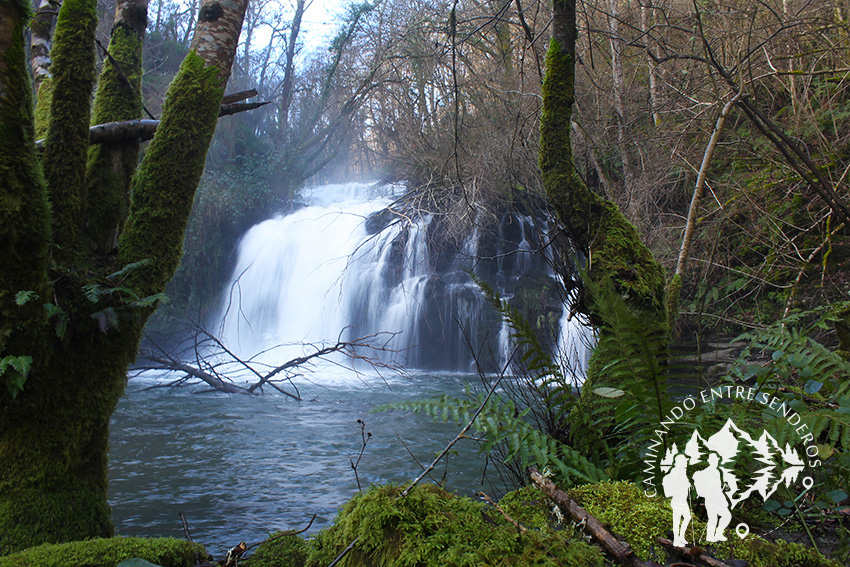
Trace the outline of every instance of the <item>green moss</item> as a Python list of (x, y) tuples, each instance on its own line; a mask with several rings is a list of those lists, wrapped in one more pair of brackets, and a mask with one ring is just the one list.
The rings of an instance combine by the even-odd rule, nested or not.
[(295, 535), (283, 535), (277, 533), (271, 535), (269, 539), (259, 545), (246, 562), (247, 567), (303, 567), (307, 559), (307, 542)]
[[(18, 291), (34, 291), (42, 297), (46, 295), (47, 281), (46, 273), (48, 244), (50, 236), (50, 214), (44, 178), (36, 157), (33, 126), (33, 98), (25, 50), (24, 29), (29, 13), (29, 2), (22, 0), (6, 4), (3, 15), (8, 25), (14, 23), (14, 29), (9, 30), (8, 44), (2, 45), (0, 68), (0, 259), (0, 356), (37, 356), (39, 331), (43, 323), (40, 301), (34, 301), (22, 306), (16, 305), (15, 296)], [(6, 388), (4, 379), (0, 377), (0, 410), (5, 402)]]
[[(645, 560), (651, 558), (659, 547), (656, 541), (658, 537), (666, 537), (672, 526), (672, 511), (667, 500), (661, 498), (651, 499), (646, 497), (639, 486), (626, 482), (604, 482), (571, 489), (570, 494), (591, 514), (630, 544), (638, 556)], [(701, 529), (695, 525), (696, 530)]]
[(95, 66), (94, 37), (97, 20), (97, 0), (67, 0), (61, 5), (51, 54), (52, 60), (51, 67), (53, 90), (43, 161), (50, 197), (54, 208), (53, 227), (55, 241), (59, 246), (55, 255), (61, 258), (68, 258), (77, 247), (85, 193), (85, 171), (88, 146), (91, 95), (94, 82)]
[(207, 151), (217, 122), (219, 106), (223, 96), (223, 85), (217, 67), (205, 67), (204, 60), (191, 51), (184, 61), (167, 94), (158, 131), (145, 153), (145, 157), (133, 182), (133, 190), (128, 219), (119, 243), (119, 260), (122, 266), (145, 259), (153, 261), (143, 272), (136, 273), (128, 282), (136, 286), (140, 294), (146, 296), (163, 291), (178, 265), (182, 254), (182, 243), (195, 192), (202, 174)]
[[(116, 244), (116, 235), (129, 203), (129, 185), (137, 165), (139, 148), (139, 140), (131, 140), (125, 142), (95, 145), (89, 148), (87, 170), (87, 196), (85, 216), (87, 236), (94, 250), (101, 255), (108, 253)], [(98, 83), (92, 114), (92, 124), (98, 124), (137, 119), (141, 117), (142, 109), (141, 88), (142, 72), (142, 50), (143, 42), (138, 32), (128, 25), (116, 25), (113, 29), (109, 49), (111, 57), (106, 59)]]
[(150, 539), (146, 538), (104, 538), (58, 544), (45, 544), (0, 558), (0, 567), (113, 567), (123, 560), (131, 558), (140, 558), (164, 567), (189, 567), (195, 564), (197, 557), (206, 558), (206, 552), (202, 546), (171, 538)]
[(407, 497), (402, 496), (400, 486), (373, 486), (357, 495), (342, 508), (334, 525), (319, 534), (310, 550), (309, 566), (328, 565), (352, 540), (358, 539), (347, 559), (347, 566), (457, 566), (503, 565), (508, 566), (545, 565), (602, 566), (604, 561), (600, 551), (582, 542), (564, 537), (572, 532), (556, 532), (548, 529), (534, 530), (521, 534), (495, 511), (469, 499), (452, 495), (433, 485), (420, 485), (411, 490)]
[[(47, 493), (39, 488), (30, 489), (5, 486), (0, 503), (0, 554), (16, 551), (47, 541), (52, 542), (73, 540), (88, 534), (111, 534), (112, 526), (109, 520), (109, 509), (102, 495), (83, 483), (75, 483), (69, 480), (58, 493)], [(24, 477), (31, 482), (39, 480), (31, 476)]]
[(499, 504), (511, 518), (529, 528), (541, 528), (548, 527), (551, 522), (551, 512), (553, 505), (541, 490), (535, 486), (530, 485), (506, 494), (499, 500)]
[[(657, 537), (667, 537), (672, 528), (672, 512), (668, 500), (663, 498), (647, 498), (640, 486), (626, 482), (605, 482), (575, 488), (569, 492), (584, 508), (630, 544), (640, 558), (664, 562), (667, 555), (657, 542)], [(837, 567), (838, 563), (827, 559), (813, 549), (800, 545), (779, 540), (773, 543), (751, 534), (743, 541), (729, 531), (729, 541), (719, 544), (708, 544), (703, 540), (707, 524), (693, 516), (687, 530), (689, 539), (708, 550), (712, 555), (722, 560), (733, 559), (745, 559), (750, 567)]]
[(43, 78), (38, 91), (34, 117), (35, 133), (35, 139), (40, 140), (46, 138), (50, 120), (50, 109), (52, 104), (54, 85), (52, 78), (49, 76)]
[(679, 300), (683, 281), (681, 274), (675, 274), (671, 279), (667, 288), (667, 303), (668, 325), (669, 329), (673, 329), (679, 314)]

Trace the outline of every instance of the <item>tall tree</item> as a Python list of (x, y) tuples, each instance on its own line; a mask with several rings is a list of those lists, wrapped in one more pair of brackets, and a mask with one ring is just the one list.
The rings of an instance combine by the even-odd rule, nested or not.
[[(540, 166), (544, 188), (559, 217), (586, 261), (585, 268), (592, 288), (601, 289), (610, 285), (624, 298), (633, 314), (645, 322), (647, 328), (663, 331), (666, 327), (664, 271), (641, 240), (639, 233), (614, 204), (590, 190), (576, 169), (573, 157), (571, 138), (571, 118), (575, 92), (576, 0), (554, 0), (553, 28), (552, 37), (546, 60), (541, 125)], [(611, 341), (600, 340), (600, 346), (594, 352), (585, 387), (604, 379), (608, 363), (617, 358), (619, 353), (608, 350)], [(591, 316), (601, 333), (606, 333), (609, 327), (604, 313), (596, 311), (592, 296), (586, 304)], [(656, 352), (650, 352), (649, 356), (663, 356), (664, 340), (655, 342)]]
[[(27, 0), (0, 0), (0, 257), (0, 481), (0, 554), (40, 543), (111, 535), (112, 529), (106, 497), (108, 422), (126, 382), (126, 370), (137, 350), (143, 326), (180, 260), (183, 235), (234, 57), (247, 1), (202, 0), (190, 52), (168, 90), (159, 129), (136, 170), (137, 145), (89, 149), (90, 98), (94, 82), (94, 39), (96, 0), (66, 0), (60, 11), (51, 55), (52, 95), (43, 157), (39, 161), (34, 139), (32, 86), (23, 44), (30, 11)], [(119, 0), (106, 64), (97, 87), (93, 110), (96, 121), (138, 118), (141, 110), (140, 77), (142, 36), (147, 20), (147, 0)]]

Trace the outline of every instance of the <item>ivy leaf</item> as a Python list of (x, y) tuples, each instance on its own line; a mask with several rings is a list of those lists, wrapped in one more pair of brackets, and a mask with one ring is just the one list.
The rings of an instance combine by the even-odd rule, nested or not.
[(838, 489), (828, 493), (827, 495), (834, 503), (838, 504), (847, 499), (847, 493), (840, 489)]
[(15, 298), (16, 305), (22, 306), (31, 301), (37, 300), (40, 296), (34, 291), (29, 290), (25, 291), (20, 291), (16, 293)]
[(109, 330), (118, 328), (118, 322), (119, 324), (118, 316), (114, 309), (110, 307), (108, 307), (92, 314), (90, 317), (97, 321), (100, 332), (104, 334), (108, 333)]
[(594, 393), (600, 396), (607, 398), (615, 398), (623, 396), (625, 393), (625, 391), (619, 389), (608, 387), (598, 387), (593, 390)]

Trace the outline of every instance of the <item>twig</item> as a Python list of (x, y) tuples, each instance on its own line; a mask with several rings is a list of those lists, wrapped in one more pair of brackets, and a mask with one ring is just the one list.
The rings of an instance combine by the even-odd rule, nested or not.
[(813, 250), (805, 260), (800, 268), (793, 284), (786, 303), (783, 318), (788, 316), (793, 305), (797, 288), (805, 272), (807, 265), (813, 260), (816, 255), (822, 251), (824, 247), (828, 244), (832, 236), (844, 227), (844, 223), (840, 223), (836, 228), (829, 233), (821, 244)]
[(475, 495), (482, 498), (486, 502), (491, 505), (509, 522), (517, 528), (520, 533), (526, 533), (528, 530), (518, 522), (509, 516), (499, 504), (491, 499), (486, 493), (478, 491)]
[[(142, 94), (136, 86), (136, 85), (131, 82), (116, 59), (112, 55), (99, 39), (95, 39), (96, 42), (118, 73), (123, 82), (134, 91), (135, 95), (142, 99)], [(155, 120), (155, 116), (150, 112), (144, 104), (141, 106), (150, 119)]]
[(357, 470), (357, 467), (364, 453), (367, 443), (372, 437), (371, 431), (367, 434), (365, 431), (365, 422), (359, 418), (356, 422), (360, 425), (362, 441), (362, 445), (356, 462), (350, 458), (351, 468), (353, 469), (358, 487), (358, 492), (362, 491), (362, 489)]
[(359, 536), (357, 536), (327, 567), (334, 567), (352, 550), (354, 546), (359, 540)]
[[(425, 470), (425, 466), (419, 461), (415, 455), (410, 449), (405, 442), (397, 432), (396, 436), (402, 444), (405, 449), (410, 456), (414, 461), (420, 468), (420, 469)], [(428, 476), (436, 483), (438, 484), (438, 480), (429, 474)]]
[(451, 449), (460, 439), (464, 438), (467, 431), (471, 428), (475, 421), (489, 401), (496, 389), (504, 378), (502, 373), (499, 377), (493, 384), (486, 396), (469, 421), (461, 430), (457, 435), (419, 476), (406, 487), (402, 493), (402, 496), (407, 496), (410, 490), (434, 469), (437, 464)]
[(292, 535), (297, 535), (306, 532), (312, 525), (317, 515), (313, 514), (308, 524), (303, 528), (299, 530), (290, 530), (282, 531), (259, 542), (252, 544), (246, 548), (245, 552), (264, 543), (274, 541), (282, 537)]
[(179, 516), (182, 522), (183, 530), (185, 537), (189, 543), (194, 544), (194, 542), (190, 534), (189, 530), (188, 523), (183, 512), (179, 511)]

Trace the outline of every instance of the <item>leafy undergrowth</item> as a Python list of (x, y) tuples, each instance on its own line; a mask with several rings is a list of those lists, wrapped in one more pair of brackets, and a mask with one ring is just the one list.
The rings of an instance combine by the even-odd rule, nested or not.
[[(387, 485), (374, 487), (357, 495), (341, 509), (335, 523), (310, 541), (293, 536), (279, 537), (260, 545), (246, 563), (247, 567), (316, 567), (328, 565), (351, 544), (352, 548), (341, 564), (349, 567), (524, 566), (568, 565), (572, 567), (595, 567), (609, 564), (602, 551), (589, 543), (589, 536), (567, 519), (559, 518), (548, 498), (536, 487), (526, 487), (508, 494), (499, 503), (505, 513), (529, 530), (522, 534), (495, 509), (473, 500), (448, 493), (433, 485), (416, 486), (406, 498), (401, 495), (403, 486)], [(673, 560), (657, 542), (657, 537), (666, 537), (670, 531), (671, 511), (668, 502), (663, 498), (647, 499), (639, 486), (625, 482), (589, 484), (573, 489), (570, 494), (619, 537), (629, 542), (639, 557), (664, 564)], [(839, 564), (802, 545), (779, 541), (774, 544), (751, 534), (743, 541), (737, 540), (713, 547), (703, 546), (716, 557), (726, 561), (733, 558), (746, 560), (749, 567), (835, 567)], [(695, 518), (691, 522), (694, 534), (705, 533), (705, 523)]]
[(190, 567), (195, 565), (197, 557), (206, 558), (204, 547), (173, 538), (131, 538), (115, 537), (72, 542), (59, 544), (45, 544), (6, 556), (0, 557), (0, 567), (114, 567), (122, 561), (133, 558), (140, 558), (163, 567)]

